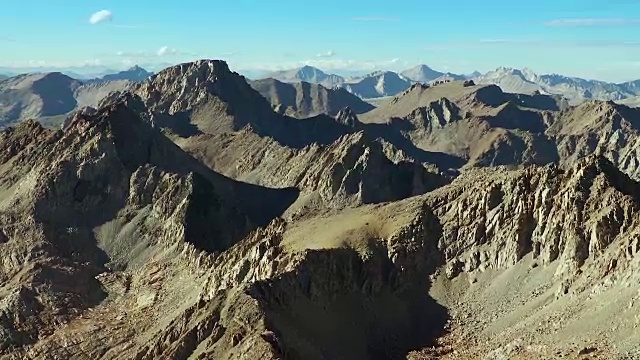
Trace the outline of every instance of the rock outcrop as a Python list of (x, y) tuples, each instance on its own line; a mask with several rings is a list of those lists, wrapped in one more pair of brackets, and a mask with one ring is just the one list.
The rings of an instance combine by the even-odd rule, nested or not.
[(557, 117), (549, 128), (547, 133), (555, 138), (562, 164), (571, 164), (580, 158), (590, 154), (600, 155), (606, 157), (627, 174), (636, 180), (640, 179), (637, 144), (640, 138), (640, 112), (636, 109), (629, 108), (612, 102), (592, 101), (564, 111)]
[(429, 131), (440, 129), (446, 125), (461, 119), (462, 117), (461, 110), (452, 102), (445, 98), (442, 98), (431, 103), (424, 107), (418, 107), (405, 117), (405, 119), (410, 121), (418, 128), (422, 128)]
[(626, 232), (633, 228), (640, 194), (638, 184), (621, 173), (607, 160), (601, 157), (590, 157), (582, 160), (569, 169), (563, 170), (553, 166), (510, 171), (506, 170), (475, 170), (453, 182), (446, 192), (433, 196), (434, 212), (438, 215), (443, 226), (443, 237), (441, 245), (450, 266), (448, 275), (455, 276), (462, 271), (471, 272), (478, 270), (508, 268), (530, 253), (544, 265), (560, 261), (556, 276), (574, 276), (587, 260), (604, 261), (601, 256), (610, 245), (624, 238)]

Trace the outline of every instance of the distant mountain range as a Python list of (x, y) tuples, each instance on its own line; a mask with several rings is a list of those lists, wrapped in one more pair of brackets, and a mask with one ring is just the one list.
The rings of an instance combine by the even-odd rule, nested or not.
[(102, 77), (101, 80), (109, 81), (114, 80), (128, 80), (136, 82), (140, 82), (145, 80), (153, 74), (153, 73), (146, 70), (136, 65), (130, 69), (111, 74), (108, 74)]
[(573, 77), (569, 77), (557, 74), (539, 75), (526, 68), (521, 70), (510, 68), (501, 67), (475, 78), (478, 83), (499, 85), (504, 91), (515, 93), (532, 93), (536, 91), (543, 93), (562, 95), (575, 105), (588, 100), (605, 100), (620, 101), (640, 94), (640, 80), (622, 83), (610, 83), (602, 81), (584, 79)]
[[(505, 92), (531, 94), (535, 93), (561, 95), (572, 104), (578, 104), (590, 100), (609, 100), (630, 105), (640, 104), (636, 97), (640, 97), (640, 80), (618, 83), (584, 79), (556, 74), (538, 74), (527, 68), (519, 69), (504, 67), (499, 67), (484, 74), (476, 71), (470, 74), (460, 74), (439, 71), (423, 64), (399, 72), (377, 71), (361, 76), (347, 76), (329, 73), (312, 66), (305, 66), (298, 68), (273, 72), (262, 78), (272, 78), (285, 83), (295, 83), (304, 82), (322, 85), (326, 89), (342, 88), (364, 99), (377, 99), (389, 96), (394, 96), (406, 90), (414, 83), (430, 83), (442, 81), (472, 80), (479, 84), (496, 84)], [(154, 73), (137, 65), (124, 71), (115, 71), (103, 66), (91, 66), (64, 69), (61, 73), (84, 83), (88, 82), (122, 80), (137, 82), (143, 81)], [(40, 73), (57, 72), (46, 68), (0, 68), (0, 80), (20, 74), (36, 72)]]
[[(278, 113), (299, 118), (313, 117), (323, 113), (335, 117), (342, 109), (349, 107), (354, 114), (361, 114), (373, 109), (363, 99), (375, 105), (382, 104), (386, 97), (398, 96), (419, 83), (431, 84), (441, 81), (471, 80), (480, 85), (497, 85), (506, 93), (554, 95), (562, 97), (572, 106), (591, 100), (613, 101), (633, 107), (640, 107), (640, 80), (622, 83), (614, 83), (563, 76), (557, 74), (539, 75), (528, 69), (518, 69), (502, 67), (484, 74), (474, 73), (466, 75), (437, 71), (424, 64), (398, 73), (390, 71), (378, 71), (357, 77), (344, 77), (309, 66), (270, 74), (270, 78), (251, 82), (252, 86), (272, 104)], [(38, 118), (46, 124), (57, 126), (73, 112), (84, 107), (95, 107), (112, 92), (129, 89), (132, 85), (145, 81), (153, 74), (138, 65), (127, 70), (107, 74), (90, 79), (77, 79), (60, 72), (16, 75), (12, 77), (0, 76), (0, 124), (5, 126), (32, 118)]]
[(137, 65), (123, 71), (114, 70), (104, 66), (95, 66), (71, 67), (62, 69), (49, 67), (6, 68), (0, 67), (0, 79), (12, 77), (23, 74), (31, 74), (60, 73), (77, 80), (85, 81), (102, 80), (129, 80), (138, 82), (144, 80), (153, 73)]
[[(319, 69), (309, 66), (273, 73), (267, 76), (285, 82), (303, 82), (317, 83), (327, 87), (343, 87), (354, 94), (366, 99), (393, 96), (407, 89), (414, 83), (429, 83), (441, 81), (470, 80), (480, 84), (496, 84), (505, 92), (531, 94), (536, 93), (560, 95), (564, 97), (572, 104), (578, 104), (590, 100), (609, 100), (621, 102), (626, 99), (640, 96), (640, 80), (621, 83), (612, 83), (553, 74), (538, 75), (528, 68), (520, 69), (501, 67), (483, 74), (477, 71), (470, 74), (459, 74), (437, 71), (426, 65), (420, 65), (397, 73), (389, 71), (378, 71), (361, 77), (351, 78), (346, 78), (333, 74), (328, 74)], [(627, 100), (627, 104), (635, 104), (639, 101)]]
[(59, 72), (23, 74), (10, 77), (0, 74), (0, 128), (29, 119), (39, 119), (44, 125), (57, 126), (74, 111), (87, 107), (95, 107), (112, 92), (126, 90), (134, 84), (143, 81), (153, 74), (137, 65), (127, 70), (105, 75), (99, 78), (87, 79), (78, 79)]

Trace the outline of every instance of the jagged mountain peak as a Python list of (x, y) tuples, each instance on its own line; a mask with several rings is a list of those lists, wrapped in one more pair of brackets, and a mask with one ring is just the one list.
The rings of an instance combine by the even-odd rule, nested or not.
[(431, 102), (425, 106), (417, 108), (405, 117), (419, 127), (431, 129), (442, 128), (446, 125), (462, 119), (461, 110), (457, 105), (446, 98), (441, 98)]
[(335, 118), (337, 122), (350, 127), (355, 127), (360, 123), (358, 119), (357, 114), (353, 111), (351, 107), (347, 106), (348, 107), (345, 107), (339, 111)]
[(146, 71), (145, 69), (136, 64), (136, 65), (133, 66), (126, 70), (129, 71), (139, 71), (143, 70)]
[(169, 67), (159, 72), (151, 77), (151, 80), (162, 79), (169, 77), (184, 76), (192, 78), (197, 81), (212, 81), (217, 79), (217, 78), (234, 74), (240, 76), (236, 73), (231, 72), (226, 62), (222, 60), (215, 60), (203, 59), (192, 62), (183, 63)]
[(230, 70), (226, 62), (219, 60), (200, 60), (193, 62), (180, 64), (166, 69), (152, 76), (145, 81), (133, 87), (131, 91), (142, 99), (149, 110), (166, 126), (173, 127), (179, 134), (188, 135), (199, 131), (208, 132), (238, 130), (250, 122), (258, 123), (271, 117), (275, 114), (269, 102), (248, 84), (245, 78), (239, 74)]
[(640, 110), (615, 103), (611, 101), (592, 100), (562, 111), (549, 129), (549, 133), (563, 135), (574, 135), (590, 133), (596, 133), (600, 135), (608, 137), (618, 130), (625, 129), (636, 131), (640, 130)]
[(526, 79), (526, 77), (523, 71), (519, 69), (510, 67), (506, 67), (502, 66), (504, 67), (499, 67), (494, 70), (493, 73), (503, 75), (507, 74), (512, 75), (519, 76), (525, 79)]

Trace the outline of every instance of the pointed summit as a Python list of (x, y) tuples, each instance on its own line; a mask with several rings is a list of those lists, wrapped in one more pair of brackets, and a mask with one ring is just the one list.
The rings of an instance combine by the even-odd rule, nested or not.
[(179, 135), (188, 136), (198, 133), (217, 133), (235, 131), (250, 123), (256, 124), (266, 121), (274, 115), (271, 105), (259, 93), (249, 86), (244, 77), (230, 70), (226, 62), (219, 60), (200, 60), (170, 67), (152, 76), (147, 80), (135, 86), (131, 91), (141, 98), (160, 126), (172, 128)]
[(104, 75), (101, 80), (109, 81), (120, 80), (127, 80), (137, 82), (143, 81), (154, 73), (149, 72), (143, 68), (135, 64), (134, 66), (124, 71), (121, 71), (117, 73)]
[(351, 108), (352, 107), (346, 107), (340, 110), (336, 116), (336, 120), (340, 123), (353, 128), (357, 126), (360, 123), (356, 114)]
[(415, 67), (401, 72), (401, 75), (413, 81), (421, 82), (426, 83), (430, 82), (444, 75), (444, 73), (434, 70), (426, 65), (419, 65)]

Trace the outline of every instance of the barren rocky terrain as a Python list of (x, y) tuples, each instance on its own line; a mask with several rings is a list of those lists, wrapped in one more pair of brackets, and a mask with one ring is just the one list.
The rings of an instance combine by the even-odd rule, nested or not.
[(205, 60), (173, 66), (122, 92), (109, 93), (94, 110), (70, 114), (62, 130), (49, 130), (32, 119), (1, 131), (0, 142), (0, 359), (640, 359), (640, 176), (637, 149), (640, 111), (610, 102), (592, 101), (574, 107), (558, 96), (505, 93), (496, 85), (477, 85), (458, 81), (437, 85), (414, 85), (370, 110), (324, 108), (310, 117), (274, 110), (274, 97), (267, 99), (221, 61)]

